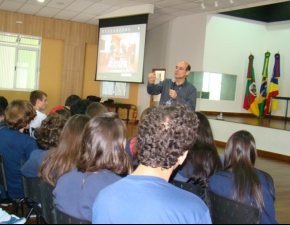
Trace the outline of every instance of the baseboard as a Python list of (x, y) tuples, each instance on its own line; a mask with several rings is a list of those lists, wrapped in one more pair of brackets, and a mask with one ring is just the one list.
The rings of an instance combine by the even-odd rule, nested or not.
[[(269, 152), (262, 150), (257, 149), (257, 152), (259, 157), (263, 157), (277, 160), (286, 162), (290, 163), (290, 156), (283, 155), (275, 153)], [(224, 142), (219, 141), (215, 141), (216, 145), (216, 146), (224, 148), (226, 147), (226, 143)]]

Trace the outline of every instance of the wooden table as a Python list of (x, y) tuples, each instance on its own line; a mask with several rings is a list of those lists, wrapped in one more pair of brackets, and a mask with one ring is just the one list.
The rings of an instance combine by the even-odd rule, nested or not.
[(286, 126), (287, 119), (288, 107), (288, 103), (290, 99), (290, 97), (283, 97), (277, 96), (275, 97), (271, 97), (270, 107), (269, 120), (270, 123), (271, 119), (271, 113), (272, 109), (271, 111), (272, 105), (272, 101), (273, 99), (282, 100), (286, 100), (287, 102), (286, 106), (285, 119), (285, 124)]
[(135, 109), (138, 108), (134, 105), (132, 104), (128, 104), (112, 103), (100, 103), (102, 104), (108, 108), (115, 108), (115, 112), (119, 115), (118, 113), (119, 109), (119, 108), (126, 109), (127, 109), (127, 117), (126, 119), (122, 119), (126, 121), (127, 124), (129, 121), (129, 114), (131, 109)]

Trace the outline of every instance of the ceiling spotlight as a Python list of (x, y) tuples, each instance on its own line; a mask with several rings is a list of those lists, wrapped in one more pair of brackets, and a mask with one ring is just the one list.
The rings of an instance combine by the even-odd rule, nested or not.
[(219, 1), (215, 0), (215, 7), (218, 7), (218, 2)]
[(36, 0), (41, 3), (45, 1), (43, 0)]
[(204, 1), (202, 1), (201, 5), (202, 9), (205, 9)]
[(230, 0), (230, 3), (233, 4), (235, 2), (232, 0)]

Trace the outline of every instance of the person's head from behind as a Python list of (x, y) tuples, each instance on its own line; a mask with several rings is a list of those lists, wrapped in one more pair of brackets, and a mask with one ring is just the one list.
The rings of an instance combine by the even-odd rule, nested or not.
[(82, 153), (81, 158), (77, 166), (79, 171), (84, 172), (95, 172), (102, 169), (106, 169), (111, 171), (119, 175), (125, 175), (129, 173), (131, 169), (131, 165), (130, 160), (128, 156), (125, 152), (125, 148), (126, 136), (127, 131), (126, 124), (118, 117), (116, 113), (108, 112), (100, 116), (92, 118), (86, 127), (84, 132), (83, 139)]
[(0, 96), (0, 123), (4, 118), (4, 113), (8, 105), (8, 102), (6, 98), (2, 96)]
[(60, 115), (66, 118), (66, 119), (70, 119), (69, 118), (71, 114), (69, 113), (71, 112), (66, 109), (59, 109), (55, 111), (55, 115), (56, 114)]
[(48, 104), (47, 99), (47, 94), (44, 92), (39, 90), (35, 90), (30, 93), (30, 102), (34, 107), (36, 109), (40, 111), (44, 111), (46, 108)]
[(85, 115), (86, 113), (87, 107), (92, 103), (88, 100), (79, 99), (74, 102), (70, 108), (71, 114), (71, 116), (78, 114), (82, 114)]
[(13, 100), (7, 107), (5, 111), (4, 118), (4, 120), (8, 128), (19, 131), (23, 129), (28, 129), (29, 127), (30, 122), (36, 117), (36, 113), (33, 107), (28, 101), (24, 100)]
[(40, 128), (38, 129), (37, 134), (37, 138), (36, 140), (39, 147), (40, 148), (44, 150), (48, 150), (53, 148), (57, 146), (61, 132), (66, 122), (66, 118), (58, 114), (54, 113), (55, 114), (50, 115), (44, 120), (43, 120)]
[(73, 169), (77, 164), (80, 158), (83, 134), (86, 125), (90, 119), (87, 115), (76, 115), (69, 118), (64, 127), (61, 133), (59, 140), (58, 146), (51, 151), (44, 159), (40, 167), (38, 172), (38, 176), (50, 184), (55, 185), (59, 177), (63, 174)]
[(105, 106), (100, 103), (96, 102), (91, 103), (87, 108), (86, 111), (86, 115), (87, 115), (91, 118), (95, 117), (96, 116), (102, 115), (104, 113), (108, 112), (108, 110)]
[(230, 171), (234, 167), (240, 166), (241, 167), (245, 166), (246, 167), (254, 167), (257, 156), (257, 152), (256, 147), (255, 140), (251, 133), (247, 132), (249, 131), (242, 130), (233, 134), (229, 139), (226, 146), (225, 151), (225, 159), (224, 164), (225, 170), (229, 169)]
[(139, 148), (138, 154), (138, 158), (141, 164), (148, 167), (155, 168), (168, 169), (177, 167), (179, 163), (182, 164), (187, 152), (195, 143), (197, 135), (197, 130), (199, 122), (196, 115), (194, 113), (187, 105), (177, 104), (173, 106), (161, 106), (157, 108), (153, 108), (150, 112), (145, 115), (139, 127), (137, 140)]
[(65, 108), (66, 106), (69, 110), (72, 105), (76, 100), (80, 100), (82, 98), (77, 95), (71, 95), (66, 99), (65, 104)]

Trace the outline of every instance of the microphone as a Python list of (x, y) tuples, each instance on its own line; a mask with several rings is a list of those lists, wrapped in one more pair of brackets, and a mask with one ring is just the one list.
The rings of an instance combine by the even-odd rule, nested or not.
[(177, 79), (173, 78), (172, 79), (171, 89), (175, 90), (174, 89), (176, 80)]

